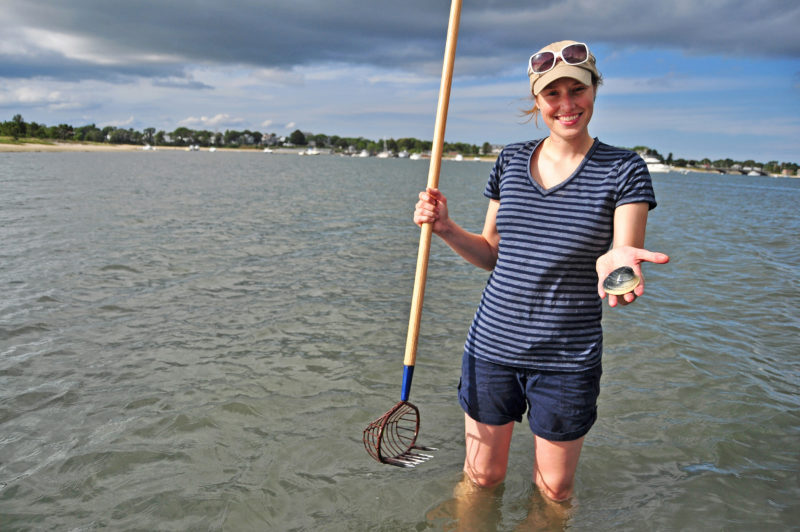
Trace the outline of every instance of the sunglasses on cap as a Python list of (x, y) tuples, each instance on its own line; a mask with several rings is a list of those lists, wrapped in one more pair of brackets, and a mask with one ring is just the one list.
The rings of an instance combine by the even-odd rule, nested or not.
[(566, 46), (556, 53), (551, 51), (545, 51), (534, 54), (530, 57), (529, 64), (531, 71), (536, 74), (542, 74), (552, 70), (555, 66), (559, 57), (564, 63), (570, 65), (579, 65), (589, 60), (589, 53), (588, 46), (583, 43), (574, 43)]

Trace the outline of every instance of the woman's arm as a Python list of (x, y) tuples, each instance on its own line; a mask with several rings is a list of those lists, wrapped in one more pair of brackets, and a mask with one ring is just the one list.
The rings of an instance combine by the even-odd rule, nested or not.
[(451, 220), (447, 208), (447, 198), (437, 189), (429, 189), (419, 194), (419, 200), (415, 207), (414, 222), (418, 225), (425, 223), (433, 223), (433, 232), (441, 238), (455, 251), (466, 260), (476, 266), (491, 271), (496, 264), (500, 238), (496, 226), (496, 217), (499, 206), (499, 201), (491, 199), (488, 207), (482, 233), (470, 233)]
[(609, 305), (613, 307), (619, 304), (625, 305), (632, 302), (644, 293), (644, 277), (641, 270), (641, 262), (665, 263), (669, 261), (669, 257), (662, 253), (650, 252), (644, 248), (646, 225), (649, 208), (648, 203), (633, 203), (620, 206), (615, 209), (613, 227), (613, 239), (612, 248), (605, 254), (598, 258), (596, 265), (598, 276), (598, 292), (601, 298), (607, 295), (602, 286), (602, 282), (611, 271), (622, 266), (630, 266), (642, 281), (632, 292), (619, 296), (608, 294), (609, 300)]

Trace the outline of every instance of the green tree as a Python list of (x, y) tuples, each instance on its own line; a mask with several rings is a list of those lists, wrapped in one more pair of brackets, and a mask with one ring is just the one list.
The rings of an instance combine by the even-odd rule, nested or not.
[(781, 165), (777, 162), (779, 161), (769, 161), (762, 167), (764, 171), (765, 171), (769, 173), (776, 173), (776, 174), (781, 172)]
[(72, 139), (74, 134), (74, 130), (72, 126), (67, 124), (58, 124), (60, 125), (53, 129), (53, 138), (61, 140), (67, 140)]
[(35, 122), (31, 122), (28, 126), (28, 132), (29, 136), (39, 138), (46, 138), (47, 131), (47, 127), (43, 124), (39, 124)]
[(194, 143), (194, 132), (188, 128), (184, 127), (179, 127), (175, 129), (171, 135), (174, 144), (182, 146), (185, 145)]
[(93, 142), (103, 142), (104, 138), (101, 130), (96, 127), (94, 123), (75, 129), (73, 138), (78, 141)]
[(119, 129), (115, 129), (111, 132), (109, 142), (116, 144), (126, 144), (131, 142), (130, 136), (130, 132), (126, 130), (118, 128)]
[(292, 132), (288, 140), (293, 144), (298, 146), (302, 146), (308, 144), (305, 136), (299, 129)]
[(232, 130), (226, 130), (224, 136), (224, 144), (227, 146), (238, 146), (240, 143), (240, 138), (242, 134), (238, 131)]
[(211, 143), (211, 139), (213, 135), (212, 131), (204, 130), (199, 131), (195, 131), (194, 136), (196, 143), (203, 146), (209, 146)]
[(12, 119), (12, 124), (11, 133), (15, 141), (21, 137), (25, 137), (27, 133), (26, 129), (26, 124), (20, 114), (15, 114)]
[(323, 134), (318, 134), (308, 137), (307, 141), (313, 140), (316, 147), (320, 148), (327, 147), (330, 141), (328, 136)]

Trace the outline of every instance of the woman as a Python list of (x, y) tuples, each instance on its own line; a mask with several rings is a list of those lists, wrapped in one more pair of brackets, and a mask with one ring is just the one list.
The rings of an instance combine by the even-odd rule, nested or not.
[[(535, 442), (534, 482), (545, 496), (558, 502), (570, 498), (583, 439), (595, 421), (601, 371), (603, 279), (613, 270), (627, 264), (641, 277), (640, 262), (666, 263), (668, 256), (643, 249), (647, 216), (656, 203), (647, 167), (638, 154), (603, 144), (588, 133), (597, 89), (602, 80), (587, 45), (572, 40), (550, 44), (532, 56), (527, 67), (535, 105), (529, 114), (540, 115), (550, 132), (547, 138), (507, 145), (496, 161), (485, 190), (489, 203), (482, 234), (468, 232), (449, 219), (446, 198), (437, 188), (420, 193), (414, 216), (415, 224), (431, 223), (433, 231), (468, 262), (492, 272), (469, 331), (462, 363), (459, 400), (465, 412), (466, 459), (463, 471), (477, 486), (499, 485), (505, 477), (514, 422), (520, 422), (526, 410)], [(644, 282), (623, 296), (608, 295), (610, 307), (629, 304), (644, 293)]]

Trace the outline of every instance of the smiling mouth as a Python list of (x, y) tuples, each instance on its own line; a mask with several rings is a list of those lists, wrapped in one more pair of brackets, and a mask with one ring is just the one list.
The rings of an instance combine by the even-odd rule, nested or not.
[(562, 115), (557, 118), (561, 122), (568, 122), (566, 123), (577, 121), (580, 116), (580, 114), (575, 114), (571, 115)]

